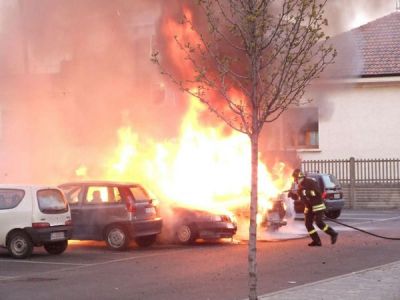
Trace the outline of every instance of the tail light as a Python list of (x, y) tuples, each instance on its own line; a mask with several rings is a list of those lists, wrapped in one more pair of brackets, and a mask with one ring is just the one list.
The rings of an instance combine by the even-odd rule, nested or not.
[(327, 195), (328, 196), (326, 192), (324, 192), (323, 191), (322, 196), (323, 199), (327, 199)]
[(66, 220), (65, 223), (66, 226), (72, 226), (72, 220)]
[(47, 222), (34, 222), (36, 223), (32, 223), (32, 227), (35, 228), (46, 228), (50, 227), (50, 224)]

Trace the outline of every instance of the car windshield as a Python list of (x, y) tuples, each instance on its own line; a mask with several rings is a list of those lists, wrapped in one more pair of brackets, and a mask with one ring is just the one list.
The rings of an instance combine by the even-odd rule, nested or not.
[(339, 188), (340, 186), (340, 184), (338, 180), (333, 175), (327, 174), (326, 175), (322, 175), (322, 180), (323, 178), (324, 185), (326, 189), (332, 189)]
[(53, 189), (42, 189), (44, 190), (39, 190), (37, 193), (39, 208), (43, 213), (58, 213), (67, 212), (68, 210), (67, 202), (65, 200), (62, 194), (59, 190)]

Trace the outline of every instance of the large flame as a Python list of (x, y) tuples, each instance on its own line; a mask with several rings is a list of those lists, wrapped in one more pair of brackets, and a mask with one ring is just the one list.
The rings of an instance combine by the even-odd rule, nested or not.
[[(189, 97), (189, 106), (180, 127), (180, 134), (175, 140), (157, 141), (141, 136), (140, 132), (130, 127), (121, 127), (118, 131), (119, 144), (107, 163), (106, 179), (140, 182), (153, 191), (162, 202), (186, 207), (206, 210), (214, 212), (233, 212), (243, 209), (248, 210), (250, 201), (251, 171), (251, 148), (248, 136), (234, 131), (227, 132), (223, 124), (206, 127), (199, 122), (199, 117), (207, 107), (193, 97)], [(166, 38), (167, 42), (165, 59), (189, 77), (194, 74), (189, 61), (182, 59), (182, 49), (176, 42), (175, 37), (183, 46), (186, 42), (200, 47), (201, 43), (200, 36), (192, 29), (190, 24), (186, 23), (182, 24), (172, 19), (166, 19), (162, 28), (162, 33)], [(258, 164), (259, 210), (261, 214), (271, 206), (270, 200), (275, 197), (283, 190), (287, 188), (288, 181), (284, 177), (284, 164), (278, 164), (273, 173), (268, 172), (266, 165), (259, 160)], [(184, 8), (186, 19), (191, 21), (193, 16), (189, 10)], [(88, 173), (83, 165), (78, 171), (83, 177)], [(243, 101), (243, 95), (236, 91), (238, 101)]]
[[(199, 121), (199, 115), (207, 108), (195, 98), (190, 98), (190, 105), (181, 125), (179, 137), (173, 140), (158, 142), (141, 136), (130, 127), (121, 127), (118, 131), (119, 144), (106, 164), (106, 179), (115, 180), (140, 182), (154, 192), (160, 200), (175, 205), (206, 210), (214, 212), (234, 212), (238, 209), (248, 208), (250, 197), (251, 169), (250, 160), (251, 154), (250, 140), (246, 135), (233, 131), (227, 134), (223, 124), (216, 127), (204, 127)], [(283, 164), (278, 164), (272, 175), (267, 169), (266, 165), (259, 160), (258, 166), (259, 172), (259, 209), (261, 213), (270, 207), (270, 200), (278, 195), (282, 190), (287, 188)], [(87, 173), (85, 167), (80, 167), (78, 175), (85, 176)]]

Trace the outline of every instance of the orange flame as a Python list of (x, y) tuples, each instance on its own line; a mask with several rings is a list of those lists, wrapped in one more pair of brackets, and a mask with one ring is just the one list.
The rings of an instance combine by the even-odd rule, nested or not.
[[(177, 139), (161, 142), (141, 137), (129, 127), (123, 127), (118, 130), (119, 145), (106, 164), (107, 168), (105, 178), (111, 180), (133, 181), (142, 183), (158, 195), (161, 201), (176, 205), (192, 208), (202, 209), (214, 212), (233, 212), (239, 208), (248, 208), (250, 196), (251, 168), (250, 163), (250, 140), (246, 135), (236, 132), (231, 132), (228, 136), (222, 125), (215, 127), (205, 127), (199, 123), (198, 116), (207, 108), (196, 99), (191, 98), (189, 108), (180, 127), (180, 135)], [(287, 185), (284, 174), (284, 163), (277, 165), (273, 178), (266, 165), (259, 161), (259, 211), (263, 212), (270, 207), (270, 199), (277, 196)]]

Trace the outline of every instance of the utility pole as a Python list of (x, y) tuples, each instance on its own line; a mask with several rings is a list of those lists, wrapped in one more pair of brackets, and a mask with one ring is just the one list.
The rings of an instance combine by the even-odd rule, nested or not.
[(396, 0), (396, 10), (399, 11), (400, 9), (400, 0)]

